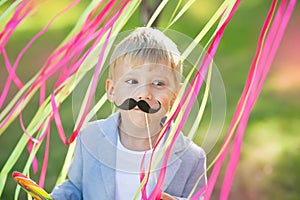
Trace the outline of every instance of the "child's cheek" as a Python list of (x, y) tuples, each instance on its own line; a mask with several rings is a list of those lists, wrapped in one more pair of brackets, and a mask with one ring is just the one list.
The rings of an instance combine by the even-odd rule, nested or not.
[(159, 100), (162, 106), (162, 109), (165, 111), (163, 112), (168, 112), (170, 108), (170, 99), (168, 98), (160, 98)]

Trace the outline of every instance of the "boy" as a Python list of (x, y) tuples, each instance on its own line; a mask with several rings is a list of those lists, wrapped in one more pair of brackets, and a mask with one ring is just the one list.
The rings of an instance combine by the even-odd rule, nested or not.
[[(106, 119), (90, 123), (78, 136), (74, 158), (68, 174), (69, 179), (54, 189), (51, 195), (55, 200), (66, 199), (85, 199), (89, 200), (110, 199), (126, 200), (134, 198), (140, 184), (140, 170), (147, 172), (152, 148), (156, 143), (167, 114), (174, 102), (180, 89), (180, 83), (182, 68), (179, 51), (174, 43), (159, 30), (143, 27), (135, 30), (116, 47), (111, 57), (110, 74), (106, 82), (106, 89), (108, 100), (116, 105), (119, 111)], [(163, 186), (161, 200), (182, 199), (187, 198), (199, 178), (202, 174), (202, 178), (197, 186), (196, 192), (206, 183), (205, 169), (206, 159), (202, 149), (180, 134), (177, 138), (168, 163), (166, 175)], [(151, 171), (146, 190), (147, 197), (151, 192), (156, 183), (160, 168), (159, 164)], [(141, 199), (140, 193), (137, 199)]]

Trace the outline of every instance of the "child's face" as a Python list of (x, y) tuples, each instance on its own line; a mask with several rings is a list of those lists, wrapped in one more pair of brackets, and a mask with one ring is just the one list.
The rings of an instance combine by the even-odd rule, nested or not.
[[(126, 99), (131, 98), (135, 99), (137, 101), (144, 100), (149, 104), (151, 108), (155, 109), (159, 108), (159, 101), (161, 105), (160, 111), (148, 115), (149, 123), (159, 124), (169, 110), (177, 96), (177, 94), (180, 88), (179, 77), (176, 71), (169, 66), (162, 64), (147, 63), (124, 61), (116, 66), (114, 71), (112, 73), (112, 79), (107, 79), (106, 89), (109, 100), (118, 105), (122, 104)], [(137, 106), (133, 110), (120, 110), (122, 116), (122, 120), (130, 120), (130, 122), (141, 127), (145, 126), (145, 112), (141, 111)]]

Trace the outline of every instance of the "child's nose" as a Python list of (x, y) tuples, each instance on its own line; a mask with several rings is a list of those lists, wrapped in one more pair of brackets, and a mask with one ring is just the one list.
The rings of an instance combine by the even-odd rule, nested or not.
[(147, 84), (145, 85), (140, 87), (138, 91), (137, 92), (137, 96), (138, 100), (152, 100), (152, 97), (151, 88), (149, 84)]

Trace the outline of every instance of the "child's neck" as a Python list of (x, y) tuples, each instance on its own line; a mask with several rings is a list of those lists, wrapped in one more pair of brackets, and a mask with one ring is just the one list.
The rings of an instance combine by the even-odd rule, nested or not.
[(119, 134), (120, 140), (123, 146), (130, 150), (137, 151), (146, 151), (148, 150), (155, 145), (160, 129), (156, 128), (157, 129), (148, 130), (150, 131), (151, 139), (151, 145), (149, 140), (147, 127), (143, 128), (136, 128), (138, 127), (133, 128), (129, 126), (125, 126), (121, 122), (119, 129)]

